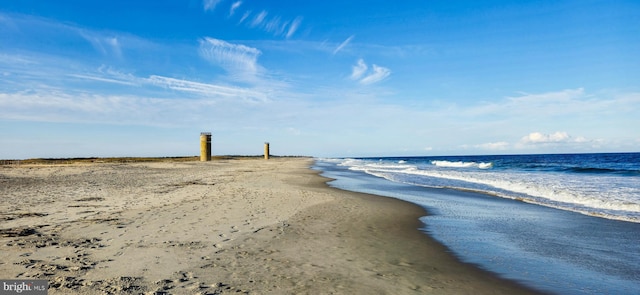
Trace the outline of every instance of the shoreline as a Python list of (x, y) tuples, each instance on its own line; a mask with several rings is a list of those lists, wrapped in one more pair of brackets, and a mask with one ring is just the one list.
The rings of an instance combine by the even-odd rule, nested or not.
[(448, 249), (418, 229), (422, 224), (418, 219), (426, 210), (414, 204), (391, 198), (341, 190), (327, 185), (328, 180), (311, 168), (312, 158), (284, 158), (269, 160), (249, 159), (238, 161), (93, 164), (59, 167), (10, 167), (0, 169), (1, 194), (7, 199), (0, 208), (0, 271), (10, 278), (36, 278), (50, 280), (50, 294), (100, 294), (106, 292), (136, 294), (193, 294), (197, 293), (286, 294), (541, 294), (456, 259)]
[[(448, 248), (437, 241), (427, 233), (419, 230), (424, 224), (418, 219), (430, 213), (426, 209), (416, 204), (395, 198), (351, 191), (333, 187), (328, 184), (332, 179), (320, 175), (321, 171), (311, 170), (322, 179), (320, 185), (331, 190), (335, 190), (342, 194), (348, 194), (356, 203), (364, 202), (363, 206), (369, 206), (376, 214), (372, 215), (345, 216), (346, 219), (357, 219), (361, 221), (366, 218), (372, 224), (366, 226), (366, 232), (358, 228), (351, 228), (347, 229), (350, 234), (368, 242), (371, 252), (370, 256), (381, 257), (380, 250), (385, 251), (388, 256), (382, 262), (395, 268), (405, 275), (395, 274), (403, 283), (411, 284), (411, 276), (415, 282), (428, 284), (407, 289), (420, 293), (425, 292), (432, 294), (547, 294), (543, 292), (532, 289), (512, 280), (504, 279), (493, 273), (483, 270), (478, 266), (460, 261)], [(313, 207), (333, 207), (327, 210), (334, 210), (336, 204), (321, 204)], [(400, 290), (388, 290), (389, 295)], [(433, 277), (427, 279), (422, 275), (428, 275)], [(404, 267), (412, 268), (408, 272)]]

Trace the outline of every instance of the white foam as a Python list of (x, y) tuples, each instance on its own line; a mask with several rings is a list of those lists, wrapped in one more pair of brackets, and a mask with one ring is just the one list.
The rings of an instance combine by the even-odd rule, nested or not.
[[(491, 163), (432, 161), (432, 166), (416, 166), (383, 161), (373, 162), (362, 160), (343, 161), (341, 165), (347, 166), (351, 170), (362, 171), (366, 173), (398, 182), (429, 186), (448, 187), (479, 191), (505, 198), (516, 199), (531, 203), (612, 219), (640, 222), (640, 183), (630, 183), (629, 178), (612, 176), (603, 177), (593, 176), (580, 176), (557, 173), (542, 173), (512, 172), (481, 169), (445, 169), (450, 167), (461, 168), (476, 168), (492, 166)], [(423, 177), (435, 178), (441, 180), (434, 182)]]
[(458, 161), (454, 162), (441, 160), (435, 160), (430, 162), (432, 164), (439, 167), (465, 168), (470, 168), (489, 169), (493, 167), (493, 163), (489, 162), (490, 163), (479, 162), (481, 163), (471, 162), (466, 162)]
[(493, 167), (493, 163), (489, 162), (490, 163), (480, 163), (478, 164), (478, 168), (483, 169), (489, 169)]

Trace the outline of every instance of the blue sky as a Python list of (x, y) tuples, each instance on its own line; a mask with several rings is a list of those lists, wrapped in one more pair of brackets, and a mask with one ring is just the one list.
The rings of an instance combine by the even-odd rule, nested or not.
[(273, 155), (352, 156), (495, 154), (640, 151), (640, 7), (639, 1), (260, 1), (256, 0), (74, 1), (21, 1), (0, 1), (0, 158), (123, 156), (175, 156), (199, 154), (199, 132), (213, 132), (213, 154), (261, 154), (263, 142), (270, 141)]

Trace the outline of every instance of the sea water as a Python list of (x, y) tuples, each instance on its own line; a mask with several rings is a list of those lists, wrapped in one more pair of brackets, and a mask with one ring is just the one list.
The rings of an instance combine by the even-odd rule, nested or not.
[(448, 247), (462, 260), (537, 289), (558, 294), (638, 294), (640, 287), (640, 153), (619, 153), (614, 154), (511, 155), (499, 156), (410, 157), (317, 159), (315, 168), (324, 171), (324, 175), (336, 179), (331, 185), (339, 188), (370, 193), (402, 199), (425, 207), (430, 214), (422, 218), (425, 225), (423, 230)]

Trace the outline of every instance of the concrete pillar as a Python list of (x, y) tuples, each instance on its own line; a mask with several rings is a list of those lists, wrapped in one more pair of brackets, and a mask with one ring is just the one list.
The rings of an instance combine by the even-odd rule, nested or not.
[(211, 161), (211, 154), (212, 156), (211, 147), (211, 133), (209, 132), (201, 132), (200, 139), (200, 161)]
[(267, 142), (265, 142), (264, 149), (264, 157), (267, 161), (269, 158), (269, 143)]

